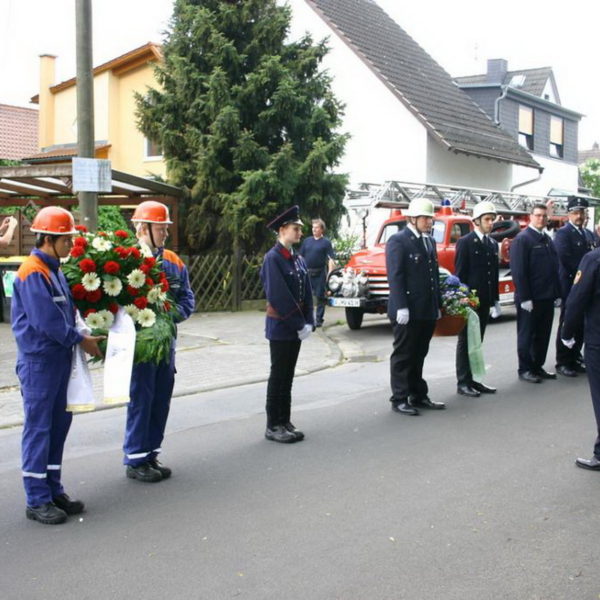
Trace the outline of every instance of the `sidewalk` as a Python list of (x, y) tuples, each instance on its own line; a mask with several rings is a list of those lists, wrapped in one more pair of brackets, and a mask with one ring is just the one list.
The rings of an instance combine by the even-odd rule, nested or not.
[[(183, 396), (223, 388), (264, 381), (268, 378), (270, 361), (268, 342), (264, 337), (264, 311), (253, 310), (233, 313), (197, 313), (179, 326), (176, 362), (177, 373), (173, 397)], [(20, 425), (23, 421), (22, 404), (18, 381), (15, 371), (16, 355), (16, 346), (9, 324), (0, 323), (0, 428)], [(295, 375), (301, 375), (337, 365), (342, 359), (342, 355), (335, 343), (330, 340), (322, 329), (318, 329), (303, 345)], [(92, 376), (96, 397), (101, 398), (103, 370), (101, 365), (93, 365)], [(330, 316), (334, 323), (334, 314)]]

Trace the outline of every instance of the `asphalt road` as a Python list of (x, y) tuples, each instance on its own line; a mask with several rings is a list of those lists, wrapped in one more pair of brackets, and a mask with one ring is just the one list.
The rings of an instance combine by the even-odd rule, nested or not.
[(433, 399), (446, 401), (449, 409), (412, 418), (390, 412), (387, 357), (392, 334), (384, 319), (372, 319), (357, 333), (338, 326), (329, 330), (351, 357), (347, 364), (295, 379), (294, 422), (306, 432), (306, 441), (288, 447), (263, 440), (264, 383), (178, 398), (173, 405), (163, 461), (174, 469), (173, 479), (151, 485), (125, 479), (121, 461), (122, 409), (77, 416), (67, 445), (63, 477), (69, 493), (86, 501), (88, 512), (60, 527), (43, 526), (26, 520), (18, 461), (20, 428), (0, 431), (0, 503), (0, 599), (188, 599), (427, 600), (440, 597), (446, 600), (591, 600), (600, 598), (600, 579), (597, 574), (600, 517), (595, 503), (600, 489), (600, 475), (573, 467), (576, 455), (590, 455), (595, 431), (586, 377), (532, 385), (516, 380), (515, 324), (510, 318), (489, 327), (486, 343), (487, 382), (500, 388), (498, 395), (472, 399), (456, 396), (453, 368), (455, 338), (435, 338), (426, 369)]

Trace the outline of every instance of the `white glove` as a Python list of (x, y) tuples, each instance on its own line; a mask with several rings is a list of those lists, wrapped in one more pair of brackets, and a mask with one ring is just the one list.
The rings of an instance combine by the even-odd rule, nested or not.
[(573, 338), (566, 340), (561, 338), (561, 341), (563, 344), (564, 345), (570, 349), (571, 348), (575, 345), (575, 339)]
[(406, 325), (409, 321), (409, 309), (407, 308), (403, 308), (397, 310), (396, 320), (399, 325)]
[(502, 313), (501, 307), (499, 302), (497, 301), (496, 301), (490, 312), (491, 318), (496, 319), (500, 317)]
[(558, 308), (559, 306), (560, 308), (562, 303), (561, 299), (562, 298), (558, 298), (554, 300), (554, 306)]
[(533, 309), (533, 301), (529, 300), (521, 303), (521, 305), (520, 305), (522, 309), (528, 312), (531, 312)]
[(312, 325), (308, 324), (305, 324), (302, 329), (298, 331), (298, 336), (301, 341), (305, 340), (309, 337), (312, 332)]

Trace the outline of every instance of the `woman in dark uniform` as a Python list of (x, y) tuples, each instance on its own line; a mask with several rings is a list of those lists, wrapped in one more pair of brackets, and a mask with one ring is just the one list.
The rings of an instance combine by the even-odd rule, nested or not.
[(314, 328), (314, 320), (311, 288), (306, 265), (302, 257), (294, 252), (293, 245), (299, 243), (302, 233), (302, 223), (299, 218), (299, 206), (293, 206), (268, 224), (269, 228), (277, 232), (278, 238), (276, 245), (266, 253), (260, 274), (267, 300), (267, 308), (265, 333), (270, 345), (271, 366), (267, 389), (266, 410), (267, 416), (266, 439), (282, 443), (290, 443), (301, 441), (305, 435), (293, 426), (290, 420), (291, 406), (291, 391), (295, 368), (302, 340), (307, 339)]

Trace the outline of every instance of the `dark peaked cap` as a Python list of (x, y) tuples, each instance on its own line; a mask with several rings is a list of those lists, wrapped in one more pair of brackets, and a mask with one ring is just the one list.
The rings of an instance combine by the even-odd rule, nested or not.
[(576, 196), (569, 196), (568, 201), (567, 208), (568, 206), (568, 211), (575, 210), (583, 209), (589, 207), (589, 203), (585, 198), (581, 198)]
[(279, 229), (281, 227), (288, 224), (296, 224), (303, 225), (303, 224), (299, 217), (299, 210), (300, 210), (298, 205), (294, 205), (278, 216), (269, 223), (268, 223), (267, 227), (277, 232)]

